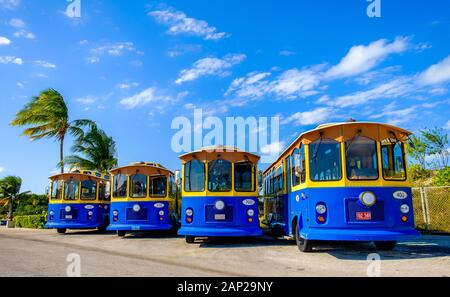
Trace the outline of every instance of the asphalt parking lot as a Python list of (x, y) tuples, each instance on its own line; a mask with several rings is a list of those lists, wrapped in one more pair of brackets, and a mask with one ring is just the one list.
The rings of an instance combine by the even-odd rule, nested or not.
[[(102, 234), (95, 231), (70, 231), (64, 235), (57, 234), (55, 230), (10, 229), (0, 228), (0, 276), (66, 276), (72, 254), (79, 255), (81, 276), (366, 276), (377, 271), (377, 275), (384, 276), (450, 276), (450, 236), (426, 235), (413, 242), (400, 242), (394, 251), (379, 252), (369, 243), (329, 243), (321, 245), (314, 253), (300, 253), (292, 241), (267, 237), (251, 239), (222, 239), (218, 241), (200, 240), (197, 244), (187, 245), (183, 238), (173, 234), (155, 233), (139, 233), (120, 238), (113, 233)], [(378, 252), (380, 262), (375, 271), (371, 265), (375, 262), (367, 259), (369, 254), (372, 258)]]

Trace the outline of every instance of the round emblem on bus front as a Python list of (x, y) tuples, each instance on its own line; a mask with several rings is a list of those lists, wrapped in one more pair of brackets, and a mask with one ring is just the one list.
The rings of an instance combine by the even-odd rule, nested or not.
[(397, 191), (393, 193), (393, 197), (396, 199), (405, 199), (409, 196), (408, 195), (405, 191)]
[(138, 212), (139, 212), (141, 208), (140, 207), (138, 204), (134, 204), (136, 205), (133, 205), (133, 211)]

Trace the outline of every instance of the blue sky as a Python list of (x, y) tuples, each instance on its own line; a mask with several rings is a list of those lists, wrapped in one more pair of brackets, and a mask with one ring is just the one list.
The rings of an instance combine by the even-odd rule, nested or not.
[[(389, 122), (414, 131), (425, 127), (437, 126), (449, 128), (450, 39), (450, 1), (381, 1), (381, 18), (369, 18), (366, 13), (368, 3), (364, 0), (338, 1), (245, 1), (229, 0), (163, 1), (81, 0), (81, 18), (70, 18), (65, 13), (68, 2), (64, 0), (29, 1), (23, 0), (0, 0), (0, 87), (2, 91), (0, 114), (0, 177), (13, 174), (23, 177), (25, 189), (40, 193), (46, 188), (48, 175), (57, 169), (58, 144), (52, 140), (30, 141), (20, 135), (21, 129), (8, 126), (16, 112), (33, 96), (48, 87), (54, 88), (63, 94), (69, 106), (71, 119), (90, 118), (116, 140), (120, 164), (143, 160), (160, 162), (174, 170), (180, 167), (176, 152), (171, 151), (171, 139), (176, 131), (169, 129), (175, 116), (193, 117), (193, 108), (202, 108), (205, 114), (219, 117), (280, 116), (280, 143), (275, 146), (283, 148), (300, 133), (321, 123), (349, 119)], [(70, 153), (71, 138), (66, 141), (66, 154)]]

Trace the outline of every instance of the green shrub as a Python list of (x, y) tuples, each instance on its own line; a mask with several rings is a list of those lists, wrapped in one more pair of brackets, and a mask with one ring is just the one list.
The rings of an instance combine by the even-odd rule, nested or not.
[(47, 215), (46, 211), (39, 215), (29, 215), (17, 216), (13, 218), (15, 225), (15, 227), (24, 228), (39, 229), (43, 229), (46, 221)]
[(412, 181), (416, 181), (428, 178), (431, 176), (431, 172), (423, 167), (422, 165), (418, 164), (414, 164), (409, 167), (409, 175), (412, 180)]
[(445, 167), (437, 172), (434, 178), (434, 184), (437, 186), (450, 186), (450, 167)]

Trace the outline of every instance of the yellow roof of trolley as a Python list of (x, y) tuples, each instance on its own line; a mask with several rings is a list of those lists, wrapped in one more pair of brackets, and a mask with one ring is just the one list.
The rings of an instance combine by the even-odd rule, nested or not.
[(381, 141), (390, 138), (397, 139), (403, 142), (405, 142), (412, 133), (412, 132), (393, 125), (374, 122), (367, 122), (350, 121), (346, 122), (342, 122), (322, 124), (311, 130), (304, 132), (297, 137), (264, 172), (265, 173), (269, 170), (282, 159), (286, 156), (285, 155), (301, 142), (305, 144), (308, 144), (316, 140), (321, 136), (342, 142), (352, 138), (360, 132), (369, 137), (377, 141)]
[(219, 145), (217, 146), (207, 146), (179, 156), (179, 157), (183, 162), (187, 162), (193, 159), (197, 159), (205, 161), (212, 159), (216, 159), (216, 157), (220, 157), (227, 160), (236, 162), (245, 160), (249, 160), (253, 163), (257, 163), (260, 158), (258, 155), (248, 152), (241, 150), (236, 147)]
[(131, 174), (131, 173), (135, 174), (137, 169), (139, 172), (151, 175), (163, 174), (167, 175), (168, 174), (173, 174), (174, 173), (159, 163), (153, 162), (133, 162), (128, 165), (115, 168), (109, 171), (112, 174), (120, 173)]
[(75, 176), (79, 177), (83, 177), (86, 179), (90, 177), (101, 179), (109, 180), (109, 175), (94, 171), (90, 170), (78, 169), (76, 169), (69, 172), (56, 174), (50, 176), (50, 179), (56, 179), (60, 177), (62, 178), (69, 177), (75, 177)]

